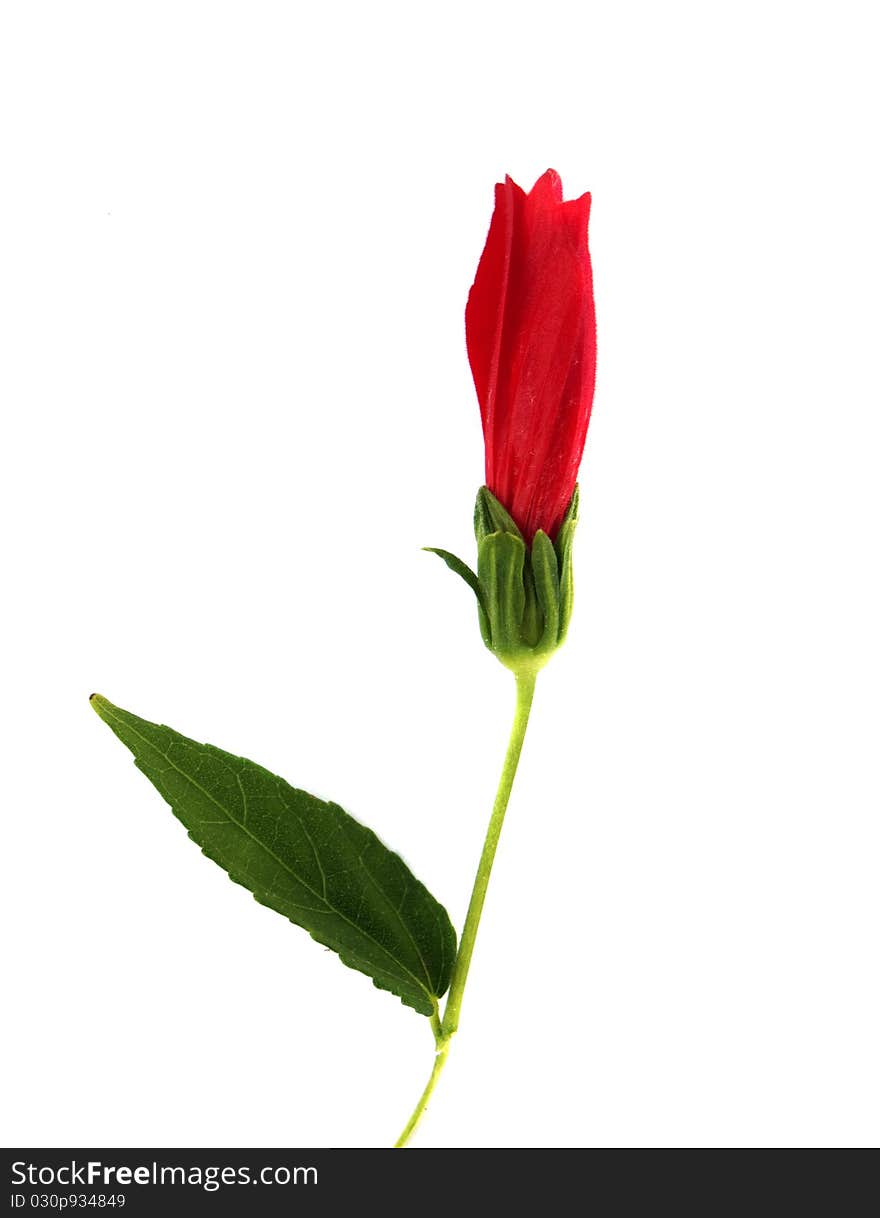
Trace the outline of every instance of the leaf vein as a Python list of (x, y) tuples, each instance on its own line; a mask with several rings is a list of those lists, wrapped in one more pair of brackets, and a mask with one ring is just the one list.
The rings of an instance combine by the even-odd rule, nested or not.
[[(319, 893), (304, 879), (297, 875), (287, 862), (257, 838), (247, 826), (235, 820), (229, 809), (224, 806), (217, 797), (178, 765), (167, 751), (163, 752), (160, 747), (132, 725), (110, 711), (109, 704), (105, 704), (103, 711), (142, 741), (149, 749), (165, 759), (169, 765), (184, 781), (189, 783), (202, 793), (209, 801), (215, 805), (230, 823), (248, 835), (260, 849), (264, 850), (309, 893), (320, 900), (324, 900), (329, 910), (376, 947), (410, 978), (415, 985), (433, 1002), (434, 998), (433, 985), (425, 967), (421, 953), (416, 949), (429, 983), (428, 989), (418, 976), (370, 933), (354, 922), (341, 910), (334, 905), (327, 896)], [(204, 745), (199, 750), (199, 757), (202, 761), (205, 756)], [(376, 883), (366, 866), (362, 864), (366, 873), (375, 885)], [(307, 838), (314, 851), (314, 845), (306, 833)], [(287, 802), (282, 799), (283, 806), (288, 809)], [(395, 973), (391, 971), (388, 976), (394, 977)], [(302, 826), (301, 818), (297, 817)]]

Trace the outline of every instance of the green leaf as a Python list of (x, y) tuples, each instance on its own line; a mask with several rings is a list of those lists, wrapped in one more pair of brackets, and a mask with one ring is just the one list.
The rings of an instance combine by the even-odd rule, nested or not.
[(303, 927), (320, 943), (336, 951), (345, 964), (370, 976), (377, 987), (392, 992), (420, 1013), (430, 1017), (447, 988), (456, 951), (456, 936), (447, 914), (401, 860), (368, 829), (337, 806), (295, 788), (253, 762), (186, 738), (170, 728), (143, 720), (95, 694), (90, 698), (93, 708), (135, 756), (135, 762), (168, 803), (204, 853), (227, 871), (231, 879), (249, 889), (257, 900)]

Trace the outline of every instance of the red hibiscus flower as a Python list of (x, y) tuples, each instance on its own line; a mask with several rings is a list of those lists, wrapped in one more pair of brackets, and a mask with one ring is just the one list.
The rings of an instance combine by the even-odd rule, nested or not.
[(563, 203), (561, 179), (549, 169), (527, 194), (508, 177), (496, 186), (494, 215), (466, 309), (467, 349), (483, 418), (486, 485), (511, 514), (529, 544), (539, 528), (554, 539), (575, 488), (593, 400), (596, 350), (595, 319), (588, 241), (590, 194)]

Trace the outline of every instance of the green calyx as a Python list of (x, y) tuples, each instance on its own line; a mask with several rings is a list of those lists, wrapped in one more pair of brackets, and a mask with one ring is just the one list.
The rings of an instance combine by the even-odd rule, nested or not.
[(478, 557), (476, 575), (465, 563), (446, 550), (425, 547), (437, 555), (470, 586), (477, 598), (480, 627), (485, 644), (505, 666), (516, 672), (539, 670), (566, 639), (573, 603), (571, 544), (577, 522), (579, 491), (576, 487), (554, 543), (540, 529), (529, 548), (515, 522), (495, 496), (484, 485), (477, 494), (474, 518)]

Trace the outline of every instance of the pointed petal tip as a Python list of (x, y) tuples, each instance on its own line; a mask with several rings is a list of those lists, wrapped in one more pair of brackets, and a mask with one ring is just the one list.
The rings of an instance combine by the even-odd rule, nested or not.
[(507, 196), (512, 199), (521, 198), (526, 198), (527, 194), (514, 180), (509, 174), (505, 174), (504, 182), (496, 184), (496, 201), (502, 194)]
[[(509, 174), (505, 174), (504, 181), (496, 184), (496, 192), (508, 190), (514, 191), (530, 199), (536, 198), (540, 201), (563, 203), (563, 185), (560, 174), (554, 168), (548, 168), (543, 174), (539, 176), (529, 192), (523, 191)], [(565, 201), (569, 203), (586, 203), (588, 210), (591, 202), (591, 192), (587, 191), (574, 199)]]
[(541, 202), (556, 203), (562, 203), (563, 191), (561, 176), (553, 169), (548, 169), (537, 179), (528, 196)]

